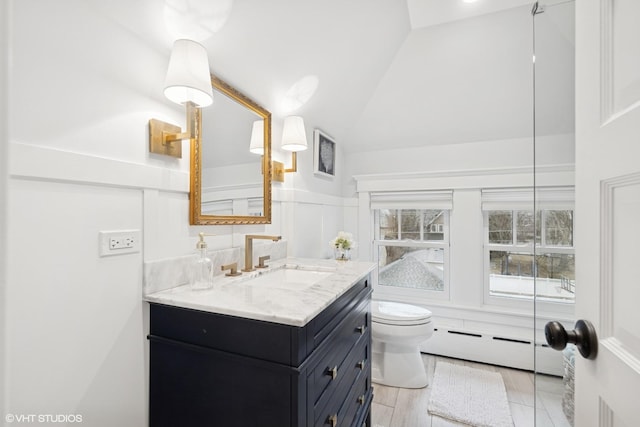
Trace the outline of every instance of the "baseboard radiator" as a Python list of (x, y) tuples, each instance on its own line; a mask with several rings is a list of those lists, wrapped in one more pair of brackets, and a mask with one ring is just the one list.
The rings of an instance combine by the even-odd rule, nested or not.
[[(422, 352), (432, 354), (514, 368), (533, 371), (550, 375), (562, 376), (564, 371), (562, 353), (552, 349), (545, 344), (534, 344), (533, 340), (529, 341), (525, 339), (452, 329), (442, 328), (436, 328), (432, 337), (423, 343), (420, 348)], [(535, 350), (535, 363), (534, 360), (534, 348)]]

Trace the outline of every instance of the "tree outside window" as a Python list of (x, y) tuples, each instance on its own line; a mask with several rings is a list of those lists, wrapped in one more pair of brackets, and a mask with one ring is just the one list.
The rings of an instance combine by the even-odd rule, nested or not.
[(486, 212), (488, 234), (487, 241), (489, 276), (489, 291), (491, 296), (523, 298), (530, 299), (536, 297), (543, 300), (573, 302), (575, 289), (575, 258), (573, 244), (573, 210), (547, 210), (531, 211), (510, 211), (501, 210)]

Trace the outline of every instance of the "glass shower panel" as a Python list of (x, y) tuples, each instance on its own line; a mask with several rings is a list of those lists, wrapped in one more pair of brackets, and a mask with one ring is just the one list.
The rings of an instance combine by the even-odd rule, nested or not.
[(574, 390), (573, 345), (561, 352), (553, 350), (546, 345), (543, 330), (548, 321), (560, 319), (566, 329), (571, 330), (574, 324), (573, 309), (575, 295), (579, 290), (579, 284), (575, 283), (575, 251), (573, 235), (573, 222), (576, 214), (574, 210), (573, 181), (575, 137), (574, 92), (575, 71), (574, 62), (575, 41), (574, 36), (574, 1), (537, 2), (533, 7), (534, 55), (534, 179), (535, 183), (534, 202), (535, 207), (534, 226), (530, 235), (534, 239), (535, 275), (534, 306), (536, 330), (535, 363), (535, 426), (573, 426), (573, 396)]

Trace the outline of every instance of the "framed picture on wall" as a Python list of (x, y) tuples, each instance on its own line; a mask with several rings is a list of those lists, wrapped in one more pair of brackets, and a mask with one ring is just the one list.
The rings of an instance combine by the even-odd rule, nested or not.
[(336, 151), (336, 144), (333, 138), (318, 129), (314, 129), (314, 173), (319, 176), (331, 178), (335, 177)]

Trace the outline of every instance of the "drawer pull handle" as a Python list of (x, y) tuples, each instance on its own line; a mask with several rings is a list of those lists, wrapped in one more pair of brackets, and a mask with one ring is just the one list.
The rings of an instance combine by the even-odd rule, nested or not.
[(360, 334), (364, 334), (366, 330), (366, 325), (361, 325), (363, 326), (360, 326), (356, 328), (357, 330)]
[(366, 365), (366, 360), (363, 360), (359, 362), (358, 363), (357, 367), (358, 366), (360, 370), (364, 370), (364, 369)]
[(365, 395), (361, 395), (358, 399), (358, 402), (361, 404), (359, 405), (364, 405), (365, 401)]
[(338, 423), (338, 421), (337, 414), (336, 414), (329, 417), (328, 421), (331, 426), (332, 427), (336, 427)]
[(335, 367), (331, 368), (327, 368), (327, 373), (330, 377), (331, 375), (332, 380), (334, 380), (336, 379), (338, 374), (338, 369), (336, 365)]

